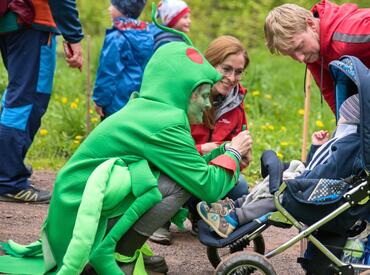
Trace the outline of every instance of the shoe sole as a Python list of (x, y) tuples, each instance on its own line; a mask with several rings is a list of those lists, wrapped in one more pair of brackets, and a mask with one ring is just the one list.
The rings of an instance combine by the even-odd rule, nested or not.
[(149, 240), (152, 242), (157, 243), (163, 245), (167, 245), (167, 246), (171, 245), (171, 241), (167, 239), (158, 239), (154, 237), (155, 238), (150, 237)]
[(229, 236), (227, 235), (226, 235), (218, 230), (218, 228), (215, 228), (214, 225), (209, 222), (207, 218), (204, 217), (200, 208), (200, 204), (197, 204), (197, 210), (199, 214), (199, 215), (202, 219), (205, 222), (220, 236), (223, 238), (227, 238)]
[(0, 202), (4, 202), (19, 203), (23, 203), (40, 204), (48, 204), (50, 201), (50, 199), (43, 201), (28, 201), (18, 200), (11, 198), (1, 196), (0, 198)]

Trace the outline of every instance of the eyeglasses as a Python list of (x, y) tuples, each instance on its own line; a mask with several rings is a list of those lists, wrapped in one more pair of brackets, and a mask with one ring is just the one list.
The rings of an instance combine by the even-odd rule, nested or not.
[(244, 75), (244, 69), (235, 69), (232, 67), (228, 65), (219, 65), (220, 72), (225, 76), (229, 77), (233, 75), (233, 73), (236, 79), (241, 79)]

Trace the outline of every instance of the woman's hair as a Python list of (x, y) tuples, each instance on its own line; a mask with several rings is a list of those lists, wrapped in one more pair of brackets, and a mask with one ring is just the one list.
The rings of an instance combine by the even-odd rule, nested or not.
[(210, 64), (215, 67), (220, 64), (230, 55), (236, 54), (243, 53), (245, 61), (244, 70), (248, 66), (249, 62), (249, 58), (246, 50), (240, 40), (235, 37), (227, 35), (223, 35), (213, 40), (209, 45), (205, 52), (205, 57)]
[(290, 49), (291, 45), (292, 36), (297, 33), (304, 32), (307, 28), (307, 18), (314, 18), (312, 13), (308, 10), (297, 5), (293, 4), (286, 4), (279, 6), (270, 11), (265, 20), (264, 28), (265, 38), (265, 42), (267, 47), (272, 54), (279, 54), (283, 51), (286, 51)]
[[(215, 39), (211, 42), (206, 50), (204, 55), (208, 62), (214, 67), (215, 67), (223, 63), (226, 58), (231, 55), (238, 54), (242, 53), (245, 59), (244, 70), (248, 66), (250, 61), (246, 50), (240, 40), (235, 37), (228, 35), (224, 35)], [(213, 105), (214, 97), (214, 93), (210, 93), (210, 100), (212, 105), (211, 109), (205, 111), (203, 117), (203, 121), (206, 127), (210, 129), (214, 128), (215, 121), (214, 114), (215, 111)]]

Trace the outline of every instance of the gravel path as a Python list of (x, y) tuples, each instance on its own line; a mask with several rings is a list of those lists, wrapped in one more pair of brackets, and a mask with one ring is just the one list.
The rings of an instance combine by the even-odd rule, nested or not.
[[(195, 237), (190, 234), (190, 223), (186, 222), (186, 231), (181, 232), (174, 227), (170, 227), (173, 234), (173, 244), (170, 246), (163, 246), (149, 242), (156, 254), (161, 255), (165, 257), (170, 270), (169, 275), (202, 275), (213, 274), (214, 270), (207, 258), (206, 253), (206, 248)], [(0, 241), (4, 241), (11, 239), (24, 244), (35, 241), (38, 237), (40, 227), (47, 213), (48, 205), (41, 205), (6, 203), (0, 203), (0, 215), (1, 219), (0, 228)], [(296, 259), (299, 253), (299, 244), (297, 244), (280, 255), (274, 257), (271, 261), (278, 275), (295, 274), (304, 274), (302, 270), (296, 262)], [(295, 229), (282, 229), (271, 227), (263, 233), (267, 250), (273, 249), (296, 234)], [(55, 179), (55, 173), (48, 171), (35, 171), (33, 177), (38, 187), (46, 188), (52, 191), (52, 186)]]

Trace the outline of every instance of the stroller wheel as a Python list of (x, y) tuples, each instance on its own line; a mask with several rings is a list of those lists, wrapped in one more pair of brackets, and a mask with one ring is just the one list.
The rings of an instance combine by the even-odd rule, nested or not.
[(239, 275), (254, 274), (277, 275), (273, 267), (269, 261), (262, 255), (252, 252), (238, 252), (231, 255), (226, 259), (220, 263), (216, 270), (215, 274), (220, 275)]
[(207, 246), (207, 256), (210, 262), (215, 269), (223, 259), (225, 259), (233, 253), (244, 250), (245, 249), (249, 251), (258, 253), (263, 255), (265, 252), (265, 244), (262, 235), (257, 236), (257, 237), (250, 241), (246, 239), (240, 239), (223, 248), (219, 248)]

